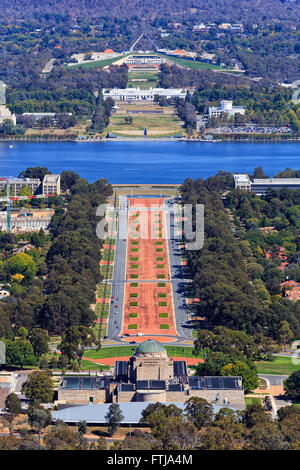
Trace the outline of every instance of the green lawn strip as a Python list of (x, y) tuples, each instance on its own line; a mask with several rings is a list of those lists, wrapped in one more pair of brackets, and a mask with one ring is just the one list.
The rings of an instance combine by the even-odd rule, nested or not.
[(187, 68), (192, 69), (205, 70), (203, 69), (221, 70), (225, 70), (223, 71), (230, 70), (225, 68), (215, 65), (203, 62), (185, 59), (173, 57), (174, 56), (163, 56), (166, 57), (171, 61), (179, 64)]
[(162, 256), (158, 257), (157, 256), (156, 261), (164, 261), (164, 257), (160, 257)]
[(131, 257), (130, 261), (133, 262), (133, 261), (137, 261), (140, 259), (138, 257), (134, 256), (135, 257)]
[(245, 400), (245, 404), (246, 406), (254, 404), (259, 404), (261, 405), (262, 403), (260, 398), (256, 397), (245, 397), (244, 400)]
[(138, 287), (138, 283), (130, 283), (130, 287)]
[(158, 293), (158, 297), (161, 298), (166, 298), (167, 297), (167, 293)]
[(163, 274), (158, 274), (157, 277), (159, 279), (164, 279), (165, 277), (165, 275)]
[(138, 306), (138, 302), (133, 301), (135, 302), (132, 301), (128, 304), (131, 306)]
[(130, 267), (132, 269), (138, 269), (139, 267), (139, 265), (137, 264), (131, 264)]
[(165, 267), (164, 264), (158, 264), (157, 267), (157, 269), (163, 269)]
[(115, 250), (104, 249), (102, 253), (102, 255), (101, 259), (104, 261), (113, 261), (115, 252)]
[(138, 328), (137, 324), (129, 324), (128, 327), (128, 329), (137, 329)]
[[(111, 284), (106, 284), (106, 291), (105, 288), (105, 283), (101, 283), (98, 285), (97, 294), (97, 298), (109, 298), (111, 293)], [(105, 290), (105, 294), (104, 296), (104, 292)]]
[(132, 241), (131, 244), (134, 245), (139, 245), (139, 241)]
[[(127, 356), (132, 356), (133, 352), (135, 351), (136, 347), (130, 346), (103, 347), (97, 351), (96, 349), (86, 350), (83, 357), (90, 359), (96, 359), (116, 357)], [(194, 358), (202, 359), (204, 357), (203, 353), (197, 356), (192, 355), (193, 347), (189, 347), (185, 346), (186, 347), (174, 346), (165, 346), (169, 356), (187, 357)]]
[(160, 329), (169, 329), (169, 324), (160, 324)]
[(81, 369), (84, 370), (96, 370), (100, 371), (109, 370), (111, 366), (103, 364), (99, 364), (85, 360), (82, 360), (82, 364)]
[(108, 306), (108, 304), (106, 309), (106, 304), (103, 309), (103, 305), (101, 303), (97, 303), (95, 307), (95, 313), (97, 317), (102, 317), (107, 318), (109, 314)]
[(138, 252), (138, 248), (131, 248), (131, 252)]
[(127, 55), (121, 55), (113, 58), (100, 60), (96, 61), (86, 62), (88, 63), (70, 65), (68, 66), (74, 69), (79, 68), (90, 69), (100, 67), (104, 67), (110, 65), (124, 57), (125, 57), (130, 54), (125, 54)]
[(110, 279), (112, 278), (113, 270), (113, 266), (109, 266), (103, 265), (100, 268), (100, 272), (103, 277), (104, 278), (108, 277), (108, 279)]
[(138, 313), (130, 313), (129, 316), (131, 318), (137, 318), (138, 317)]
[(291, 357), (278, 356), (274, 356), (273, 355), (274, 359), (270, 361), (256, 361), (255, 363), (257, 370), (258, 374), (264, 374), (285, 375), (289, 375), (296, 371), (300, 370), (300, 364), (293, 364)]
[(168, 303), (163, 301), (160, 301), (159, 304), (160, 307), (164, 307), (168, 306)]
[(138, 274), (131, 274), (130, 277), (132, 279), (137, 279), (138, 278)]
[(132, 294), (132, 291), (129, 295), (130, 297), (134, 297), (137, 298), (138, 297), (138, 293), (133, 292)]
[[(156, 240), (155, 245), (161, 245), (164, 243), (161, 241), (157, 241)], [(157, 251), (157, 250), (156, 249), (156, 251)]]
[(160, 287), (164, 287), (167, 285), (164, 283), (158, 283), (157, 286)]
[(168, 318), (168, 313), (159, 313), (159, 317), (162, 318)]
[(163, 248), (156, 248), (156, 252), (163, 252)]

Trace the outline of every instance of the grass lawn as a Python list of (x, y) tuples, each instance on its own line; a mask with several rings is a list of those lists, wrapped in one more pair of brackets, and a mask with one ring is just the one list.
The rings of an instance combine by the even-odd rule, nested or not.
[(245, 400), (245, 404), (246, 406), (258, 403), (258, 404), (262, 404), (261, 399), (260, 399), (256, 397), (245, 397), (244, 400)]
[(162, 306), (166, 306), (169, 304), (167, 302), (161, 301), (159, 302), (159, 306), (164, 307)]
[(169, 324), (160, 324), (160, 329), (169, 329)]
[(97, 296), (97, 298), (109, 298), (111, 293), (111, 284), (107, 284), (105, 293), (104, 295), (105, 285), (106, 284), (102, 283), (98, 285)]
[(102, 260), (105, 261), (113, 261), (114, 257), (115, 250), (104, 249), (102, 253)]
[(137, 279), (138, 278), (138, 274), (131, 274), (130, 277), (132, 279)]
[(130, 283), (130, 287), (138, 287), (138, 283)]
[(165, 278), (165, 274), (158, 274), (157, 277), (159, 279), (164, 279)]
[(164, 283), (158, 283), (158, 287), (164, 287), (167, 285)]
[(133, 301), (128, 304), (131, 306), (138, 306), (138, 302), (134, 301)]
[(138, 314), (136, 313), (130, 313), (129, 316), (131, 318), (137, 318), (138, 316)]
[(168, 313), (159, 313), (159, 317), (162, 318), (168, 318)]
[(96, 370), (100, 371), (109, 370), (111, 366), (107, 365), (103, 365), (97, 364), (96, 363), (85, 360), (82, 360), (82, 365), (81, 369), (84, 370)]
[(102, 265), (100, 268), (100, 272), (103, 277), (104, 278), (108, 277), (108, 279), (111, 279), (113, 274), (113, 266)]
[(172, 56), (163, 56), (168, 58), (169, 60), (179, 64), (187, 68), (192, 69), (202, 70), (206, 69), (217, 70), (222, 70), (226, 71), (227, 69), (219, 66), (203, 62), (190, 60), (181, 58), (177, 58)]
[(165, 293), (158, 293), (158, 297), (161, 298), (166, 298), (167, 296), (167, 294)]
[(70, 67), (74, 68), (78, 68), (81, 67), (85, 69), (90, 69), (100, 67), (104, 67), (110, 65), (119, 60), (123, 57), (126, 57), (128, 54), (125, 55), (121, 55), (117, 57), (109, 59), (105, 59), (96, 61), (89, 62), (82, 64), (76, 64)]
[(108, 308), (109, 307), (107, 304), (107, 309), (105, 304), (104, 308), (103, 310), (103, 305), (101, 303), (97, 303), (95, 307), (95, 313), (97, 317), (102, 317), (107, 318), (109, 313)]
[(138, 269), (139, 265), (137, 264), (131, 264), (130, 267), (132, 269)]
[(292, 363), (292, 358), (288, 357), (280, 356), (274, 356), (274, 359), (271, 361), (256, 361), (255, 363), (257, 370), (258, 374), (264, 374), (285, 375), (289, 375), (294, 372), (300, 369), (300, 364), (297, 365)]
[(137, 329), (138, 328), (137, 324), (129, 324), (128, 327), (128, 329)]
[(144, 114), (140, 113), (138, 114), (131, 114), (132, 119), (132, 123), (130, 124), (125, 123), (125, 118), (128, 114), (116, 114), (111, 116), (109, 126), (105, 129), (105, 133), (109, 132), (116, 135), (125, 136), (140, 137), (144, 136), (144, 128), (147, 127), (147, 136), (155, 136), (159, 137), (163, 136), (174, 135), (182, 133), (183, 129), (182, 130), (183, 123), (176, 114)]
[[(104, 347), (97, 351), (96, 349), (88, 350), (85, 352), (84, 356), (91, 359), (112, 358), (110, 357), (132, 356), (133, 352), (136, 350), (137, 346), (133, 347), (128, 345), (129, 346)], [(201, 354), (197, 356), (192, 355), (193, 347), (169, 346), (165, 346), (169, 356), (188, 357), (197, 358), (201, 359), (204, 357), (204, 353), (201, 352)]]

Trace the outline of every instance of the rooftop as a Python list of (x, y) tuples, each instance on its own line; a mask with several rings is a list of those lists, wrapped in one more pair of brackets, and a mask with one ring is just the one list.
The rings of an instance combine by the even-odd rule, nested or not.
[[(88, 404), (90, 405), (74, 406), (57, 411), (52, 412), (52, 417), (54, 421), (60, 419), (69, 423), (77, 423), (83, 420), (90, 424), (105, 424), (107, 421), (105, 417), (111, 404)], [(124, 418), (121, 424), (138, 424), (142, 416), (142, 412), (151, 402), (126, 402), (124, 403), (119, 403), (120, 408)], [(179, 402), (166, 402), (162, 404), (168, 405), (174, 405), (183, 410), (186, 404)], [(224, 406), (212, 404), (214, 412), (215, 414)], [(227, 408), (236, 409), (238, 408), (226, 405)]]
[(154, 340), (150, 339), (146, 341), (145, 341), (139, 345), (135, 353), (135, 354), (139, 354), (143, 353), (144, 354), (151, 353), (155, 353), (166, 352), (166, 350), (164, 346), (160, 343)]

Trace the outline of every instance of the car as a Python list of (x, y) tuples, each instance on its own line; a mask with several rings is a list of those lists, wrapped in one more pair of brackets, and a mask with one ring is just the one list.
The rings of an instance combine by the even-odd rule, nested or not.
[(118, 308), (118, 305), (115, 305), (115, 308)]
[(132, 341), (128, 344), (136, 344), (136, 341)]
[(129, 337), (131, 335), (127, 334), (122, 335), (125, 337)]

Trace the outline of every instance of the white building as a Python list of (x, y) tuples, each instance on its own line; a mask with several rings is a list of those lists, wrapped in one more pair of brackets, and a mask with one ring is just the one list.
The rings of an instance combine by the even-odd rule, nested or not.
[(184, 99), (186, 95), (187, 91), (186, 89), (175, 89), (153, 88), (147, 89), (133, 88), (119, 89), (115, 88), (110, 90), (104, 90), (103, 93), (104, 99), (110, 97), (114, 100), (121, 101), (141, 101), (145, 100), (149, 101), (153, 101), (155, 96), (156, 95), (164, 97), (168, 99), (173, 98), (180, 98)]
[(209, 117), (220, 117), (222, 113), (226, 113), (229, 117), (231, 117), (238, 113), (244, 115), (246, 110), (246, 108), (242, 106), (233, 106), (233, 102), (228, 100), (222, 100), (221, 103), (220, 107), (209, 107)]
[(258, 195), (261, 195), (266, 193), (268, 189), (274, 189), (279, 190), (284, 188), (293, 189), (300, 189), (300, 178), (254, 178), (252, 182), (247, 174), (233, 174), (235, 188), (246, 191), (250, 191)]
[(10, 112), (10, 110), (4, 105), (0, 104), (0, 124), (2, 124), (5, 120), (9, 120), (13, 122), (14, 125), (16, 125), (16, 116)]

